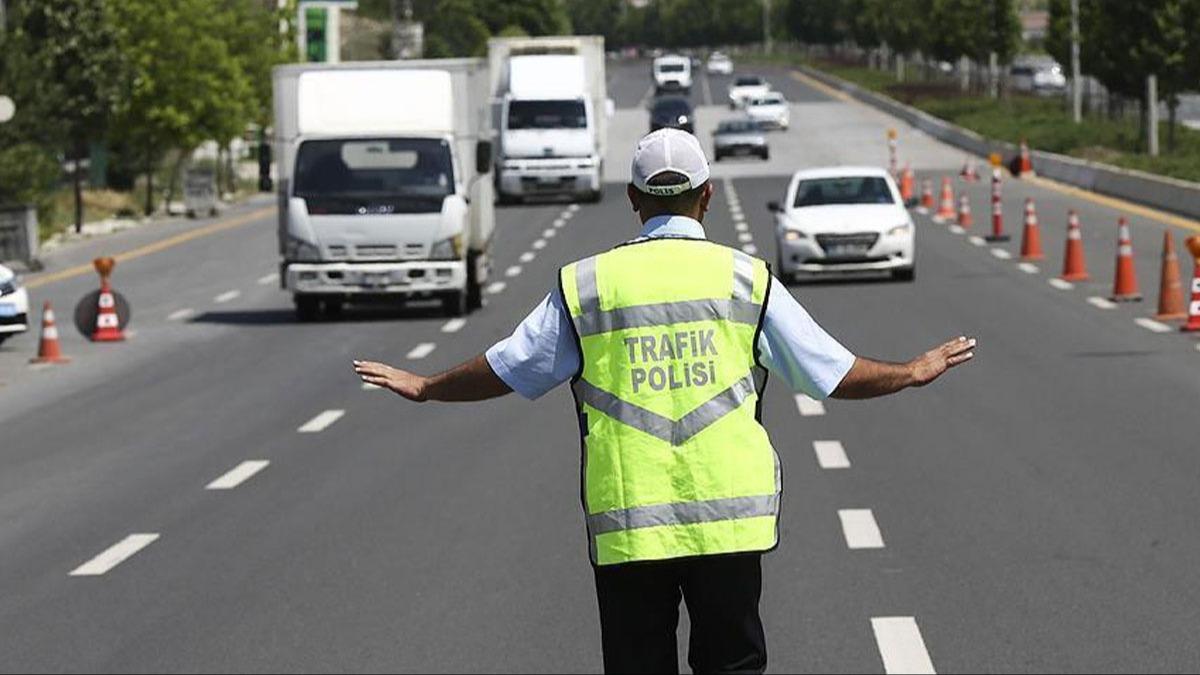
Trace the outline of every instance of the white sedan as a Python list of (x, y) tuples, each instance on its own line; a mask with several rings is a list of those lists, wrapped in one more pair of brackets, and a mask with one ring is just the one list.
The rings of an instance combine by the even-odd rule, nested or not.
[(748, 117), (764, 128), (774, 128), (787, 130), (790, 124), (790, 108), (784, 96), (777, 92), (772, 92), (763, 96), (750, 99), (746, 105), (745, 110)]
[(732, 75), (733, 70), (733, 63), (729, 56), (719, 52), (713, 52), (709, 57), (707, 61), (706, 68), (708, 74)]
[(839, 167), (798, 171), (788, 186), (785, 203), (772, 202), (767, 206), (775, 214), (778, 257), (776, 271), (784, 280), (831, 274), (889, 273), (898, 280), (911, 281), (915, 275), (915, 228), (894, 181), (885, 170), (876, 168)]
[(26, 289), (21, 286), (19, 280), (13, 271), (0, 264), (0, 344), (13, 335), (28, 331), (28, 311), (29, 301)]

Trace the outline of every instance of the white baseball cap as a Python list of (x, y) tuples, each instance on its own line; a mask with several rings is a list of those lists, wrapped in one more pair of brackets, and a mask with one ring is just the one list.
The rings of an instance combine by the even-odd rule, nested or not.
[[(698, 139), (690, 133), (675, 128), (662, 128), (645, 136), (638, 142), (633, 157), (631, 174), (634, 187), (644, 193), (660, 196), (671, 196), (681, 194), (701, 186), (709, 180), (710, 174), (709, 164)], [(648, 185), (649, 181), (664, 173), (676, 173), (685, 177), (687, 181), (669, 185)]]

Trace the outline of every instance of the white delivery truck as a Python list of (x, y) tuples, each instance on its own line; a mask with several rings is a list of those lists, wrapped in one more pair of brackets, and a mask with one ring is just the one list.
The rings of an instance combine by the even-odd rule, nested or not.
[(489, 57), (494, 110), (493, 122), (498, 130), (498, 149), (496, 183), (501, 202), (551, 195), (598, 201), (602, 195), (603, 161), (607, 139), (608, 119), (614, 108), (607, 96), (604, 39), (597, 36), (569, 36), (565, 37), (499, 38), (489, 39)]
[(690, 57), (675, 55), (664, 55), (653, 60), (652, 67), (652, 74), (656, 96), (665, 92), (682, 93), (689, 96), (693, 84), (692, 65)]
[(486, 61), (479, 59), (286, 65), (274, 69), (275, 126), (282, 286), (293, 293), (298, 318), (313, 319), (321, 312), (336, 314), (347, 301), (439, 298), (448, 314), (457, 316), (481, 305), (481, 288), (491, 269), (490, 245), (494, 226), (494, 188), (487, 175), (493, 164)]

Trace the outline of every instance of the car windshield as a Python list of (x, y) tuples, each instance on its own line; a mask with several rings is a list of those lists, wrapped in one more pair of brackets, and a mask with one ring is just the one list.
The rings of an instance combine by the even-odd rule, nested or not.
[(318, 140), (305, 141), (300, 146), (296, 162), (295, 196), (307, 199), (328, 198), (393, 198), (414, 197), (440, 200), (454, 192), (454, 181), (451, 150), (447, 141), (436, 139), (383, 139)]
[(660, 99), (654, 104), (653, 112), (657, 114), (674, 115), (690, 115), (692, 111), (690, 105), (685, 99), (679, 98), (672, 98), (670, 99)]
[(883, 178), (875, 176), (855, 176), (851, 177), (828, 178), (804, 180), (799, 184), (793, 206), (797, 208), (830, 205), (881, 204), (894, 204), (895, 202), (887, 183)]
[(758, 126), (756, 123), (747, 121), (726, 121), (720, 123), (716, 133), (750, 133), (758, 130)]
[(763, 83), (762, 79), (758, 77), (738, 77), (735, 82), (735, 86), (741, 87), (744, 86), (761, 86)]
[(585, 129), (587, 125), (586, 108), (582, 100), (524, 100), (522, 101), (512, 101), (509, 106), (507, 128), (511, 130), (532, 129)]
[(677, 64), (662, 64), (658, 66), (659, 72), (666, 73), (672, 73), (683, 72), (685, 69), (685, 65), (676, 63)]

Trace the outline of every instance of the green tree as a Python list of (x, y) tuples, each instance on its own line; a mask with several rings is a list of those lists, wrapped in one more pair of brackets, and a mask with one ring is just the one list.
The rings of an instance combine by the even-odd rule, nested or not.
[(487, 25), (474, 12), (474, 3), (470, 0), (442, 0), (438, 5), (438, 11), (425, 20), (425, 57), (432, 58), (482, 56), (487, 53), (487, 41), (491, 34)]

